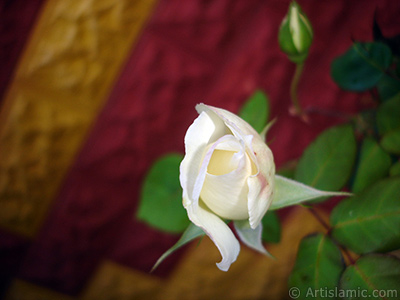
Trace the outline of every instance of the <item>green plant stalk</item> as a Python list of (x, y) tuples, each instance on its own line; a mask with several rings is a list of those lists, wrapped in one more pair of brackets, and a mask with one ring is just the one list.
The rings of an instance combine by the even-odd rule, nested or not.
[(327, 231), (329, 233), (331, 230), (331, 226), (324, 221), (323, 219), (314, 208), (310, 207), (308, 209), (309, 211), (317, 220)]
[(296, 114), (300, 116), (303, 116), (303, 111), (299, 102), (297, 93), (299, 81), (303, 70), (304, 65), (304, 61), (296, 64), (296, 69), (294, 74), (292, 80), (290, 87), (290, 92), (292, 103), (295, 109)]
[(334, 240), (335, 242), (341, 250), (342, 254), (345, 256), (348, 261), (348, 262), (350, 265), (354, 265), (356, 263), (355, 262), (350, 254), (346, 248), (342, 246), (336, 241), (335, 241), (332, 236), (331, 235), (332, 227), (327, 223), (324, 220), (319, 214), (313, 207), (308, 207), (308, 210), (316, 219), (327, 231), (326, 235), (327, 235), (333, 240)]

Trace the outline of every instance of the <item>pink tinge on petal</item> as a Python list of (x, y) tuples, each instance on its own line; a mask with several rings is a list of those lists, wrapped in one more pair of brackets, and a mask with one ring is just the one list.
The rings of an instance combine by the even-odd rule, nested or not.
[[(216, 245), (222, 256), (222, 261), (216, 265), (225, 272), (236, 259), (240, 250), (239, 243), (230, 229), (221, 218), (212, 212), (200, 199), (210, 161), (214, 152), (218, 146), (223, 150), (222, 143), (230, 141), (234, 135), (249, 158), (250, 170), (247, 180), (242, 182), (248, 185), (247, 204), (248, 214), (243, 214), (248, 220), (251, 228), (255, 230), (258, 226), (272, 201), (272, 197), (274, 184), (273, 179), (275, 168), (271, 151), (261, 139), (260, 135), (247, 123), (239, 117), (227, 111), (202, 104), (195, 107), (200, 115), (190, 127), (185, 138), (186, 155), (181, 164), (181, 174), (180, 178), (183, 189), (184, 202), (190, 220), (196, 225), (203, 229)], [(226, 145), (228, 149), (232, 145)], [(213, 184), (209, 188), (215, 188)], [(226, 174), (233, 174), (233, 171)], [(215, 177), (226, 175), (222, 174)]]
[(259, 173), (257, 176), (248, 178), (249, 193), (248, 200), (249, 217), (249, 221), (251, 228), (255, 229), (260, 223), (263, 217), (267, 211), (272, 202), (273, 198), (273, 186), (270, 180), (268, 182), (263, 174)]
[(260, 223), (262, 218), (265, 214), (272, 202), (274, 183), (275, 166), (272, 152), (262, 139), (260, 135), (246, 122), (236, 115), (226, 110), (202, 104), (195, 107), (199, 112), (204, 111), (210, 111), (223, 120), (227, 127), (231, 129), (232, 133), (239, 139), (244, 141), (247, 148), (247, 152), (257, 169), (256, 173), (248, 178), (248, 182), (249, 192), (248, 199), (249, 221), (252, 228), (256, 228)]

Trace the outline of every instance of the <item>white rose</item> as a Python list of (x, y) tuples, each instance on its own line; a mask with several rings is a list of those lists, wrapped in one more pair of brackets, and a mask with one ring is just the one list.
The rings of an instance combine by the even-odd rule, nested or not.
[(244, 243), (261, 252), (266, 253), (261, 243), (261, 221), (272, 201), (274, 188), (275, 167), (272, 153), (259, 134), (247, 123), (239, 117), (225, 110), (202, 104), (196, 106), (199, 116), (188, 129), (185, 138), (185, 156), (180, 167), (180, 180), (183, 191), (183, 204), (187, 211), (189, 219), (209, 236), (218, 248), (222, 256), (222, 261), (216, 265), (223, 271), (227, 271), (232, 263), (236, 260), (240, 250), (240, 244), (224, 220), (234, 220), (235, 228), (239, 236)]

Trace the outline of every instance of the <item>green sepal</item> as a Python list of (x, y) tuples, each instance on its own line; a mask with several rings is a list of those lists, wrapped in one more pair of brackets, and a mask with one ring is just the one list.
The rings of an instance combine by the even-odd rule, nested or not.
[(322, 191), (293, 180), (277, 175), (275, 177), (275, 193), (274, 198), (271, 205), (269, 209), (274, 210), (290, 206), (299, 204), (320, 198), (340, 196), (349, 196), (353, 194), (345, 192), (338, 192)]
[(204, 231), (203, 230), (192, 223), (190, 223), (190, 224), (184, 232), (178, 242), (163, 254), (157, 261), (153, 267), (151, 271), (152, 272), (170, 255), (177, 250), (188, 243), (197, 238), (205, 235)]

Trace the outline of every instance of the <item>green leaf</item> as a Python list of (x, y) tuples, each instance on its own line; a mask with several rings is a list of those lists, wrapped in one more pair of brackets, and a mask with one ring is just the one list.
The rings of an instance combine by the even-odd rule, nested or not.
[(137, 216), (138, 218), (159, 229), (173, 233), (182, 233), (189, 224), (189, 220), (186, 211), (183, 207), (182, 202), (182, 192), (179, 180), (179, 167), (182, 160), (182, 155), (178, 154), (169, 154), (156, 161), (145, 178), (142, 191), (140, 204)]
[(274, 210), (294, 205), (300, 204), (304, 202), (324, 197), (343, 196), (348, 196), (352, 194), (341, 192), (331, 192), (321, 191), (303, 184), (299, 182), (277, 175), (275, 177), (275, 194), (273, 200), (269, 209)]
[(400, 160), (398, 161), (392, 165), (389, 171), (390, 176), (395, 176), (400, 175)]
[(382, 180), (365, 190), (360, 194), (343, 201), (335, 207), (331, 214), (331, 224), (333, 228), (332, 233), (333, 238), (356, 253), (363, 254), (371, 252), (384, 252), (394, 250), (400, 248), (400, 177), (390, 177), (390, 178)]
[(346, 125), (331, 128), (325, 131), (312, 143), (308, 146), (300, 160), (295, 175), (295, 179), (306, 184), (322, 190), (336, 191), (341, 189), (346, 183), (351, 174), (355, 160), (356, 154), (356, 143), (353, 131), (350, 125)]
[(164, 253), (157, 261), (153, 267), (151, 271), (152, 272), (171, 254), (180, 248), (198, 237), (206, 235), (205, 234), (203, 230), (192, 223), (190, 223), (190, 224), (184, 232), (180, 239), (179, 239), (177, 243)]
[(396, 129), (388, 132), (384, 134), (381, 141), (381, 145), (383, 149), (390, 153), (400, 155), (400, 128)]
[(266, 94), (260, 90), (256, 90), (252, 95), (246, 102), (240, 111), (239, 114), (240, 117), (251, 125), (257, 132), (261, 133), (267, 123), (269, 116), (269, 101)]
[(379, 133), (382, 135), (390, 131), (395, 129), (400, 128), (400, 95), (399, 95), (383, 103), (378, 107), (376, 120)]
[(386, 74), (384, 74), (377, 84), (378, 93), (379, 93), (380, 100), (384, 101), (388, 100), (397, 95), (400, 93), (400, 80)]
[(298, 289), (300, 297), (295, 299), (336, 299), (328, 294), (324, 295), (321, 291), (326, 291), (335, 290), (339, 281), (341, 273), (344, 269), (344, 265), (341, 253), (339, 249), (330, 238), (322, 234), (318, 234), (304, 237), (300, 244), (294, 268), (289, 279), (289, 286), (293, 289)]
[(388, 174), (391, 164), (391, 160), (390, 156), (384, 151), (374, 139), (370, 138), (366, 138), (363, 142), (361, 148), (359, 161), (352, 189), (353, 193), (358, 193), (375, 182), (384, 177)]
[(263, 231), (262, 232), (262, 240), (266, 242), (274, 243), (278, 243), (280, 241), (280, 237), (281, 231), (280, 221), (277, 214), (273, 211), (268, 211), (262, 220)]
[(354, 265), (350, 265), (343, 273), (340, 280), (339, 287), (344, 299), (383, 299), (387, 300), (394, 299), (399, 299), (400, 295), (400, 260), (393, 256), (374, 254), (361, 257)]
[(372, 43), (354, 43), (350, 49), (344, 54), (336, 58), (333, 62), (331, 68), (331, 75), (334, 80), (342, 89), (358, 92), (364, 91), (370, 89), (375, 86), (382, 77), (387, 68), (390, 66), (392, 59), (391, 49), (387, 45), (378, 42)]

